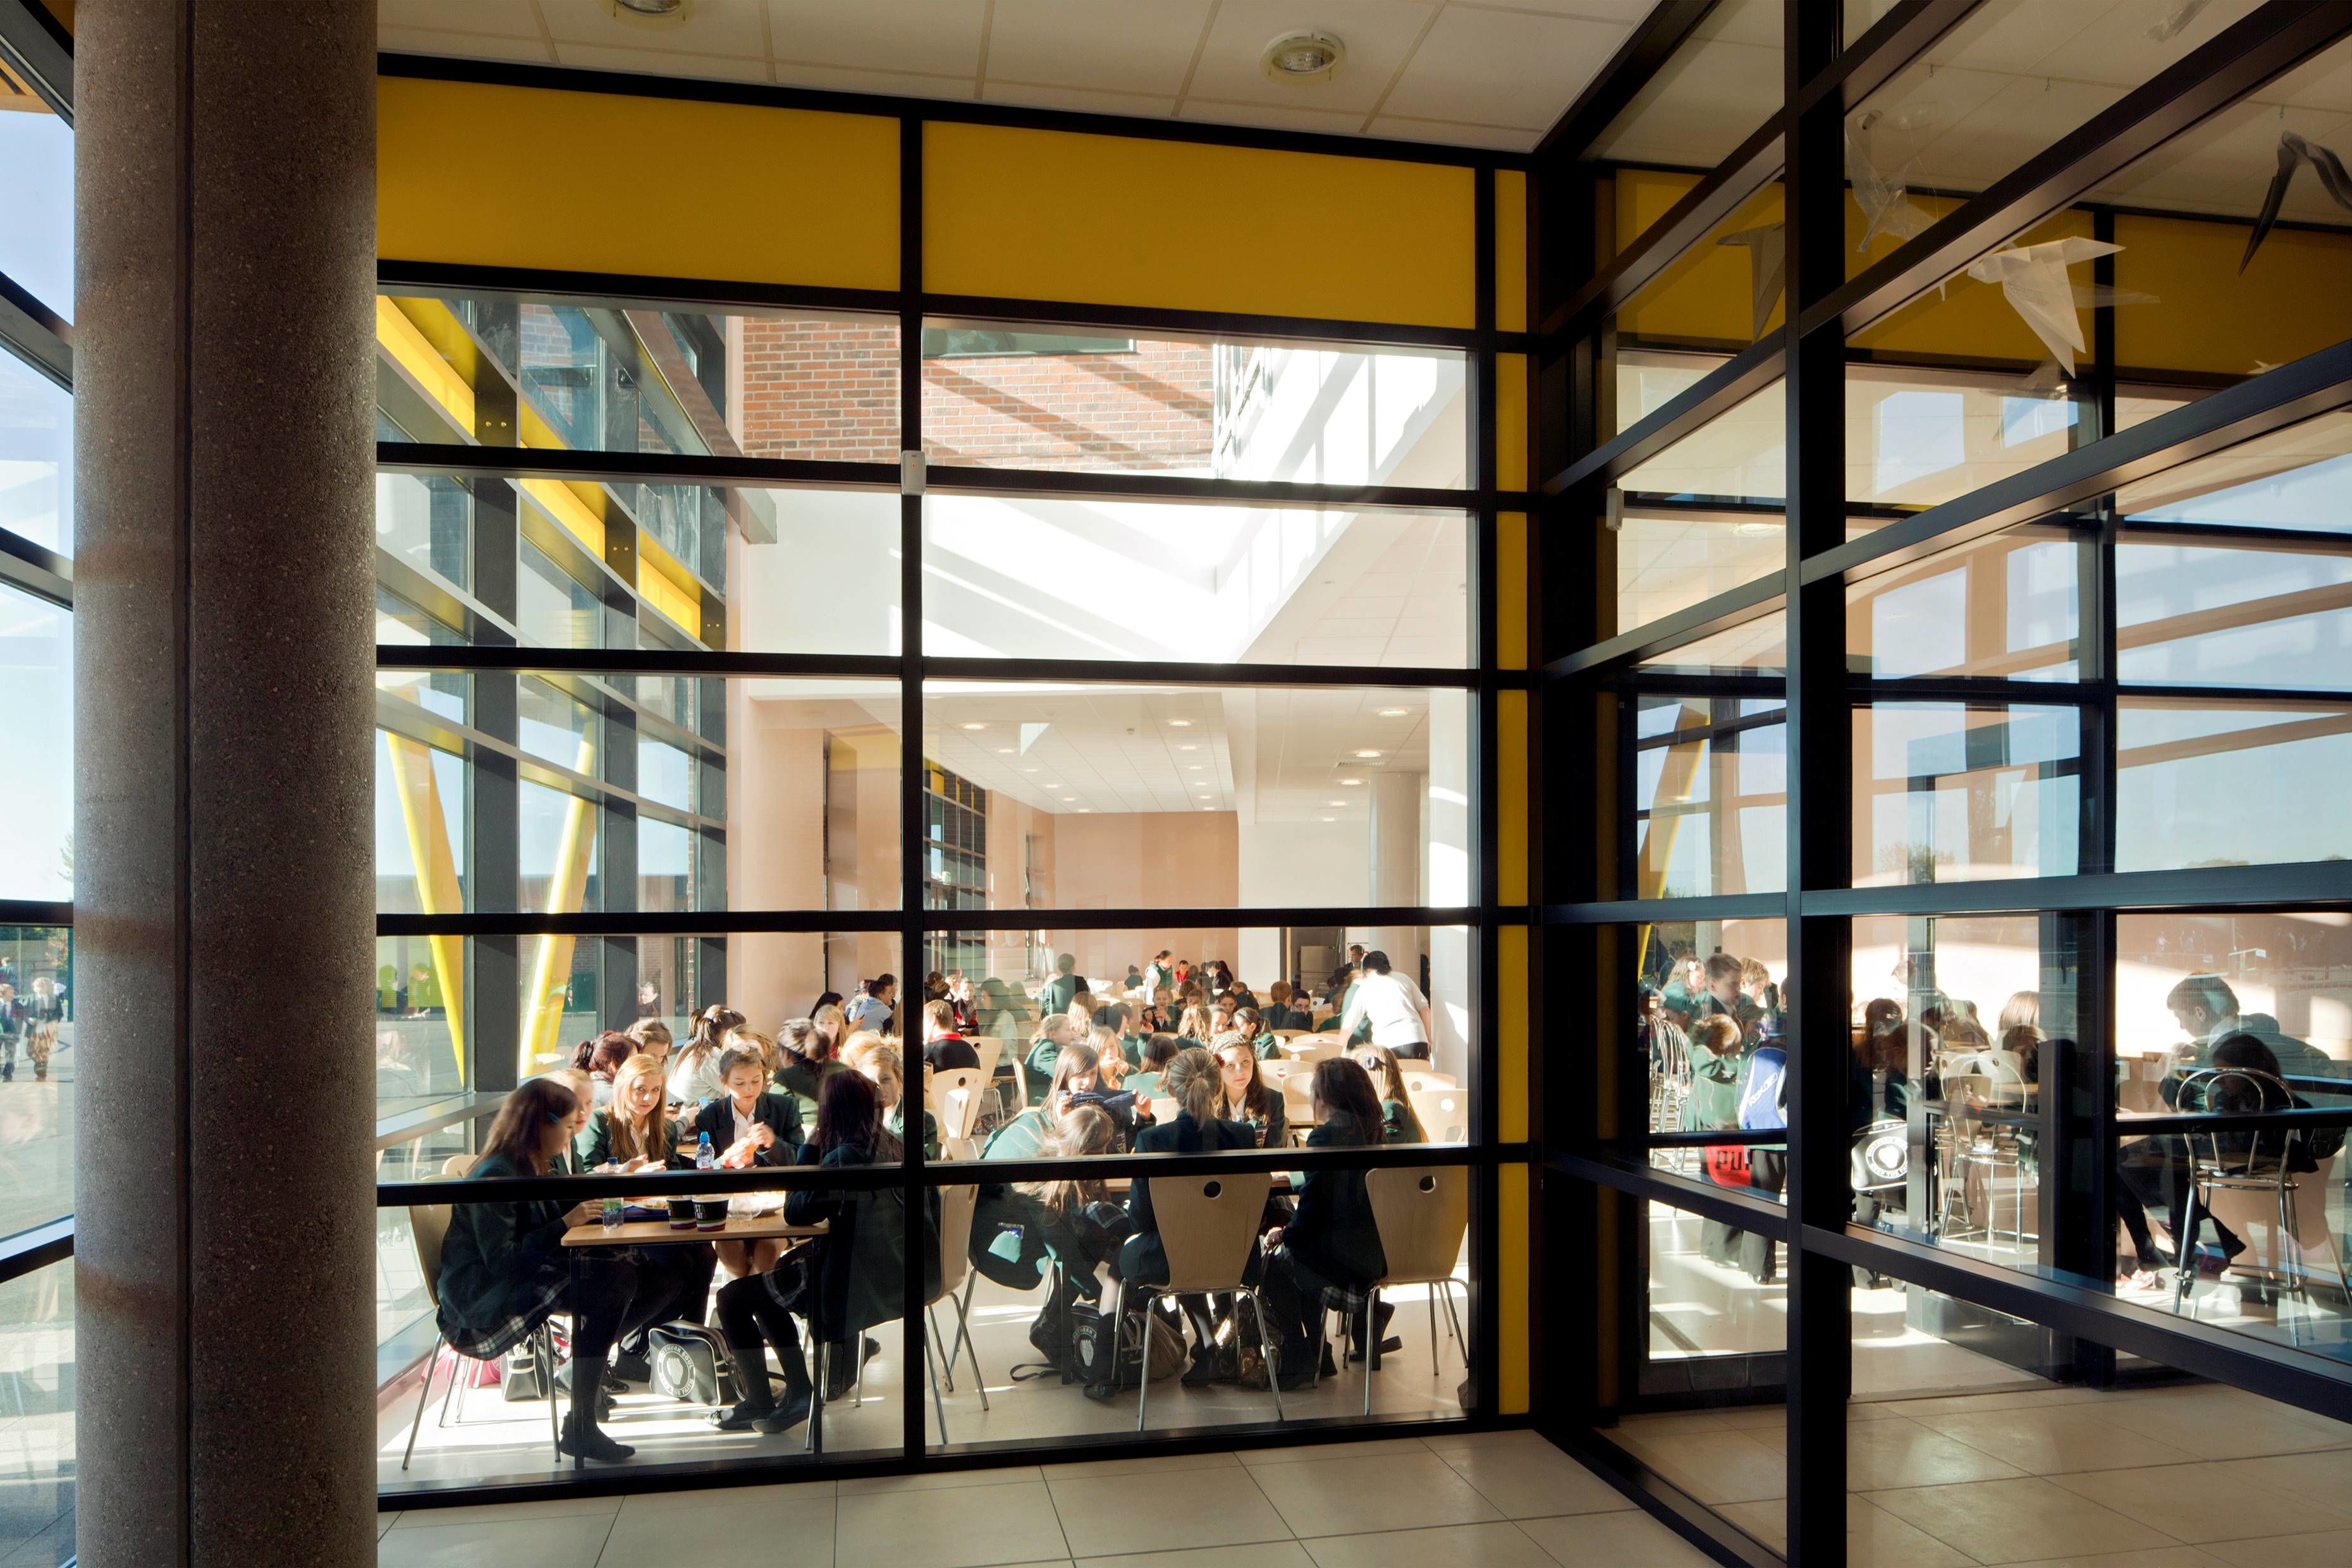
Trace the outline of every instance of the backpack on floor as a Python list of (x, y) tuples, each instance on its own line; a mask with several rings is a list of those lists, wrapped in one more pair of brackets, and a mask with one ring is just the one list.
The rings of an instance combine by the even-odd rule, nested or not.
[(656, 1326), (648, 1332), (648, 1358), (652, 1370), (651, 1388), (657, 1395), (707, 1407), (733, 1404), (740, 1396), (734, 1386), (732, 1366), (719, 1335), (709, 1327), (684, 1320)]

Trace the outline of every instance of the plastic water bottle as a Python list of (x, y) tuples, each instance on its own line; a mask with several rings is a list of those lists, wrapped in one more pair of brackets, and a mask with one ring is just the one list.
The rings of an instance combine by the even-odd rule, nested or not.
[(607, 1196), (603, 1200), (600, 1217), (604, 1229), (608, 1232), (617, 1231), (624, 1223), (625, 1208), (623, 1200), (617, 1196)]
[(708, 1171), (715, 1169), (716, 1160), (710, 1135), (707, 1131), (699, 1134), (695, 1163), (698, 1170)]

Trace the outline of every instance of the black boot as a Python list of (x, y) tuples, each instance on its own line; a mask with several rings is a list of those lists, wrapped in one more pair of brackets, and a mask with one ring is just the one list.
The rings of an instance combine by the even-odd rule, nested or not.
[(765, 1345), (729, 1346), (728, 1351), (740, 1399), (731, 1410), (714, 1417), (719, 1431), (751, 1430), (758, 1422), (775, 1414), (766, 1363)]
[(782, 1354), (785, 1386), (781, 1399), (776, 1401), (769, 1413), (756, 1419), (753, 1424), (761, 1434), (775, 1435), (790, 1430), (809, 1418), (813, 1404), (813, 1384), (796, 1346)]
[(606, 1380), (614, 1386), (650, 1385), (653, 1375), (646, 1342), (641, 1339), (634, 1349), (625, 1343), (615, 1345)]
[(836, 1342), (827, 1350), (825, 1397), (828, 1403), (837, 1402), (847, 1394), (856, 1382), (863, 1362), (877, 1355), (882, 1346), (871, 1336), (864, 1336), (860, 1344), (854, 1346), (848, 1342)]
[(604, 1370), (602, 1363), (591, 1363), (576, 1359), (573, 1364), (575, 1400), (565, 1419), (560, 1445), (561, 1452), (606, 1463), (616, 1463), (633, 1457), (635, 1449), (606, 1437), (597, 1424), (597, 1396), (600, 1392)]
[[(1395, 1309), (1391, 1302), (1379, 1301), (1375, 1314), (1375, 1336), (1379, 1339), (1381, 1353), (1385, 1355), (1402, 1350), (1402, 1337), (1386, 1335), (1386, 1330), (1394, 1314)], [(1363, 1317), (1360, 1314), (1350, 1318), (1351, 1343), (1348, 1358), (1351, 1363), (1361, 1362), (1365, 1356), (1363, 1346)]]

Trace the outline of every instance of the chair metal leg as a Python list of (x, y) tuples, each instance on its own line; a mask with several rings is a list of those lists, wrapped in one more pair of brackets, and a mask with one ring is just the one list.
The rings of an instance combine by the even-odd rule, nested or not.
[(1447, 1316), (1454, 1339), (1462, 1356), (1465, 1373), (1470, 1365), (1470, 1349), (1454, 1305), (1453, 1291), (1458, 1282), (1449, 1279), (1442, 1282)]
[(1429, 1339), (1432, 1360), (1432, 1374), (1433, 1381), (1438, 1375), (1441, 1345), (1438, 1338), (1436, 1310), (1436, 1297), (1438, 1287), (1433, 1283), (1428, 1287), (1425, 1300), (1428, 1317)]
[[(401, 1468), (404, 1471), (408, 1468), (438, 1364), (442, 1342), (438, 1338), (428, 1359), (420, 1391), (419, 1402)], [(453, 1366), (453, 1378), (463, 1374), (462, 1361)]]
[(1380, 1363), (1379, 1337), (1379, 1291), (1376, 1288), (1368, 1292), (1365, 1311), (1366, 1356), (1364, 1361), (1362, 1413), (1369, 1417), (1371, 1408), (1372, 1373)]
[(925, 1341), (925, 1356), (939, 1427), (939, 1440), (943, 1446), (948, 1440), (948, 1431), (937, 1358), (931, 1342)]
[[(1271, 1343), (1267, 1329), (1267, 1321), (1260, 1295), (1255, 1288), (1245, 1288), (1259, 1324), (1262, 1346)], [(1268, 1387), (1273, 1395), (1277, 1422), (1285, 1420), (1279, 1380), (1279, 1367), (1270, 1363), (1268, 1367)], [(1319, 1369), (1319, 1352), (1316, 1358)]]
[[(546, 1380), (551, 1440), (557, 1466), (561, 1468), (562, 1462), (561, 1424), (557, 1409), (558, 1393), (554, 1381), (555, 1366), (551, 1331), (547, 1321), (543, 1321), (539, 1329), (539, 1350)], [(572, 1402), (576, 1418), (579, 1381), (576, 1377)], [(575, 1467), (584, 1468), (584, 1457), (575, 1456)]]
[(2179, 1313), (2185, 1302), (2189, 1308), (2189, 1315), (2194, 1316), (2193, 1283), (2197, 1270), (2197, 1223), (2196, 1188), (2193, 1179), (2189, 1186), (2183, 1207), (2182, 1222), (2176, 1233), (2176, 1271), (2175, 1312)]
[[(927, 1346), (938, 1342), (940, 1338), (936, 1317), (936, 1303), (927, 1304), (925, 1310), (929, 1333), (926, 1342)], [(950, 1392), (954, 1390), (954, 1371), (953, 1346), (946, 1368), (946, 1387)]]
[[(984, 1413), (990, 1409), (984, 1377), (979, 1365), (976, 1346), (969, 1331), (968, 1308), (977, 1275), (968, 1279), (965, 1291), (961, 1299), (950, 1298), (955, 1306), (959, 1321), (958, 1337), (961, 1347), (970, 1359), (973, 1382)], [(950, 1371), (955, 1348), (950, 1346)]]
[[(1138, 1432), (1145, 1430), (1150, 1382), (1149, 1370), (1149, 1340), (1151, 1316), (1157, 1306), (1159, 1293), (1148, 1289), (1143, 1296), (1142, 1311), (1139, 1321), (1142, 1340), (1139, 1348), (1140, 1362), (1139, 1393)], [(1118, 1302), (1118, 1312), (1115, 1320), (1113, 1355), (1110, 1364), (1114, 1388), (1123, 1362), (1124, 1328), (1127, 1318), (1126, 1290), (1122, 1287)]]
[(437, 1426), (445, 1430), (454, 1423), (462, 1424), (463, 1385), (474, 1376), (464, 1357), (457, 1356), (453, 1351), (455, 1374), (446, 1393), (442, 1408), (436, 1418)]
[(810, 1324), (811, 1358), (814, 1363), (811, 1411), (804, 1437), (804, 1452), (822, 1452), (821, 1430), (825, 1402), (824, 1390), (826, 1385), (828, 1355), (824, 1342), (815, 1337), (814, 1321)]

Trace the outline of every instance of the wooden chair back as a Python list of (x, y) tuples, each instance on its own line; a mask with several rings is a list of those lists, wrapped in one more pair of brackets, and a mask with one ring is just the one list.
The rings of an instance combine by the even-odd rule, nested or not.
[(1431, 1143), (1461, 1143), (1467, 1142), (1469, 1103), (1468, 1096), (1459, 1089), (1440, 1088), (1408, 1093), (1408, 1099)]
[(442, 1269), (442, 1254), (452, 1215), (450, 1205), (412, 1205), (407, 1210), (415, 1253), (427, 1300), (438, 1309), (438, 1282)]
[(470, 1175), (474, 1168), (485, 1156), (478, 1153), (459, 1153), (449, 1156), (443, 1163), (440, 1173), (444, 1179), (463, 1179)]
[(940, 1188), (940, 1216), (937, 1230), (940, 1252), (939, 1270), (940, 1288), (929, 1300), (936, 1301), (957, 1292), (970, 1269), (969, 1244), (979, 1189), (971, 1184)]
[(927, 1088), (926, 1103), (938, 1121), (940, 1135), (944, 1143), (971, 1139), (985, 1100), (989, 1081), (984, 1070), (960, 1068), (935, 1073)]
[(1291, 1073), (1281, 1081), (1286, 1123), (1293, 1128), (1300, 1128), (1314, 1124), (1315, 1119), (1311, 1089), (1313, 1075), (1311, 1071)]
[(1468, 1222), (1470, 1178), (1466, 1167), (1389, 1167), (1366, 1173), (1366, 1189), (1388, 1265), (1383, 1285), (1424, 1284), (1452, 1278), (1461, 1256)]
[(1409, 1095), (1431, 1089), (1459, 1088), (1458, 1081), (1454, 1076), (1432, 1070), (1402, 1066), (1400, 1071), (1403, 1085)]
[(1307, 1034), (1281, 1042), (1279, 1049), (1286, 1058), (1303, 1066), (1311, 1068), (1315, 1063), (1336, 1057), (1345, 1048), (1339, 1036), (1328, 1034)]
[(1296, 1028), (1282, 1028), (1270, 1031), (1279, 1039), (1286, 1040), (1297, 1037), (1309, 1032)]
[(1220, 1175), (1153, 1178), (1150, 1192), (1152, 1212), (1170, 1267), (1166, 1290), (1187, 1292), (1230, 1290), (1241, 1285), (1273, 1178), (1267, 1173), (1238, 1173)]

